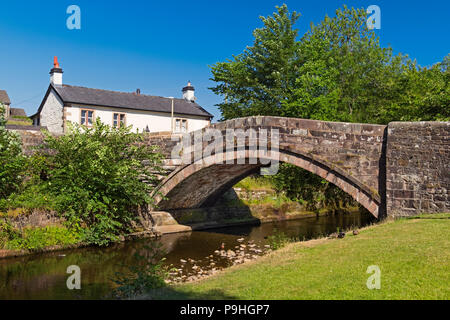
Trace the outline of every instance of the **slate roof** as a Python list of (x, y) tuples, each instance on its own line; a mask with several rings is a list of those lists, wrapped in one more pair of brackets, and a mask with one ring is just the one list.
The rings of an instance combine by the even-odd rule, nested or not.
[(0, 103), (6, 104), (10, 104), (10, 100), (8, 95), (6, 91), (4, 90), (0, 90)]
[[(171, 99), (169, 98), (124, 92), (110, 91), (69, 85), (55, 86), (51, 85), (55, 90), (63, 101), (65, 103), (81, 104), (99, 106), (149, 111), (171, 113)], [(183, 99), (174, 99), (174, 113), (179, 114), (201, 116), (211, 118), (214, 116), (195, 103)]]
[(20, 108), (10, 108), (10, 116), (26, 116), (26, 113), (24, 109)]

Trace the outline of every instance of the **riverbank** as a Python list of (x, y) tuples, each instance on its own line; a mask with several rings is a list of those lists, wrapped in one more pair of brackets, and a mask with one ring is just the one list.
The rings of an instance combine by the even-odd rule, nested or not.
[[(448, 232), (450, 225), (450, 214), (439, 214), (386, 222), (362, 229), (358, 235), (348, 234), (342, 239), (322, 239), (290, 244), (284, 248), (270, 253), (253, 261), (232, 267), (210, 277), (193, 283), (174, 286), (153, 292), (143, 298), (164, 299), (342, 299), (450, 299), (450, 241)], [(368, 266), (377, 265), (381, 271), (381, 289), (369, 290), (366, 285), (367, 280), (371, 274), (366, 273)]]

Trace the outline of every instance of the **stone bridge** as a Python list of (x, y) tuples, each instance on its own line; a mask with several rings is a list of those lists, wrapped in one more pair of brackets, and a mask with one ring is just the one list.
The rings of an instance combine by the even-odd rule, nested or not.
[[(423, 212), (450, 212), (450, 122), (394, 122), (387, 125), (357, 124), (274, 117), (250, 117), (231, 120), (212, 125), (202, 130), (217, 129), (222, 135), (225, 142), (227, 129), (279, 130), (279, 150), (267, 154), (267, 158), (295, 165), (316, 174), (344, 190), (376, 217), (413, 215)], [(246, 139), (245, 152), (221, 148), (224, 159), (235, 159), (234, 164), (216, 163), (207, 159), (179, 165), (174, 159), (170, 159), (174, 169), (158, 186), (155, 194), (158, 210), (171, 211), (180, 209), (208, 207), (214, 204), (218, 197), (243, 178), (258, 171), (266, 163), (260, 159), (255, 163), (250, 161), (253, 157), (249, 145), (250, 139)], [(161, 145), (166, 154), (170, 155), (177, 142), (165, 138), (152, 137), (149, 143)], [(191, 147), (189, 158), (194, 159), (195, 150)], [(215, 141), (201, 143), (204, 148)], [(197, 133), (191, 133), (191, 140), (194, 140)], [(245, 163), (237, 164), (238, 159)], [(217, 156), (213, 151), (211, 157)]]
[[(376, 217), (413, 215), (425, 212), (450, 212), (450, 122), (394, 122), (384, 125), (344, 123), (275, 117), (247, 117), (214, 124), (202, 130), (217, 129), (223, 137), (225, 144), (227, 129), (279, 130), (279, 149), (265, 156), (270, 160), (278, 159), (305, 169), (331, 182), (349, 194)], [(253, 157), (248, 138), (245, 142), (245, 152), (222, 149), (223, 156), (236, 160), (234, 164), (211, 163), (207, 161), (197, 161), (190, 164), (181, 164), (170, 156), (178, 144), (170, 137), (170, 133), (148, 135), (146, 144), (159, 145), (167, 157), (166, 164), (171, 172), (163, 178), (156, 190), (157, 210), (171, 211), (181, 209), (193, 209), (211, 206), (222, 194), (240, 180), (266, 166), (260, 158), (257, 163), (250, 161)], [(20, 131), (25, 150), (43, 141), (40, 132), (25, 131)], [(195, 159), (195, 148), (188, 152), (189, 159)], [(215, 140), (210, 142), (204, 141), (201, 146), (205, 148)], [(190, 135), (190, 140), (194, 142), (197, 132)], [(243, 164), (236, 164), (237, 160), (242, 160)]]

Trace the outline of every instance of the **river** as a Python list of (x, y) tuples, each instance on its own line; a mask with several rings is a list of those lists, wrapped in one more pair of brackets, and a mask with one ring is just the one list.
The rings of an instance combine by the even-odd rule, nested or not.
[[(0, 299), (106, 299), (110, 297), (116, 272), (121, 272), (125, 270), (123, 266), (135, 263), (135, 253), (143, 251), (150, 240), (144, 239), (114, 245), (106, 248), (87, 248), (68, 250), (16, 258), (0, 260)], [(268, 244), (267, 237), (277, 232), (282, 232), (288, 236), (303, 240), (315, 238), (336, 232), (337, 228), (343, 230), (362, 227), (374, 222), (373, 218), (367, 213), (356, 213), (350, 213), (269, 223), (253, 226), (239, 226), (167, 235), (158, 240), (166, 252), (166, 263), (177, 268), (186, 267), (180, 260), (194, 259), (196, 265), (209, 264), (212, 260), (218, 268), (226, 267), (228, 262), (213, 253), (222, 246), (226, 249), (233, 249), (241, 243), (252, 243), (261, 248)], [(81, 271), (81, 290), (68, 290), (66, 284), (67, 279), (70, 275), (66, 273), (67, 267), (72, 265), (79, 266)]]

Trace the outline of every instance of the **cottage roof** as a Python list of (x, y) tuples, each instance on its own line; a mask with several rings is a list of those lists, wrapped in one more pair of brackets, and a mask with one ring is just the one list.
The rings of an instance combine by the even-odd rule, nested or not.
[[(67, 85), (57, 86), (51, 85), (60, 97), (64, 103), (80, 104), (109, 107), (149, 111), (171, 113), (171, 98), (167, 98), (158, 96), (154, 96), (125, 92), (112, 91)], [(212, 118), (213, 116), (196, 103), (188, 101), (184, 99), (174, 99), (174, 113)]]
[(24, 109), (20, 108), (10, 108), (10, 116), (21, 116), (26, 117), (26, 113)]

